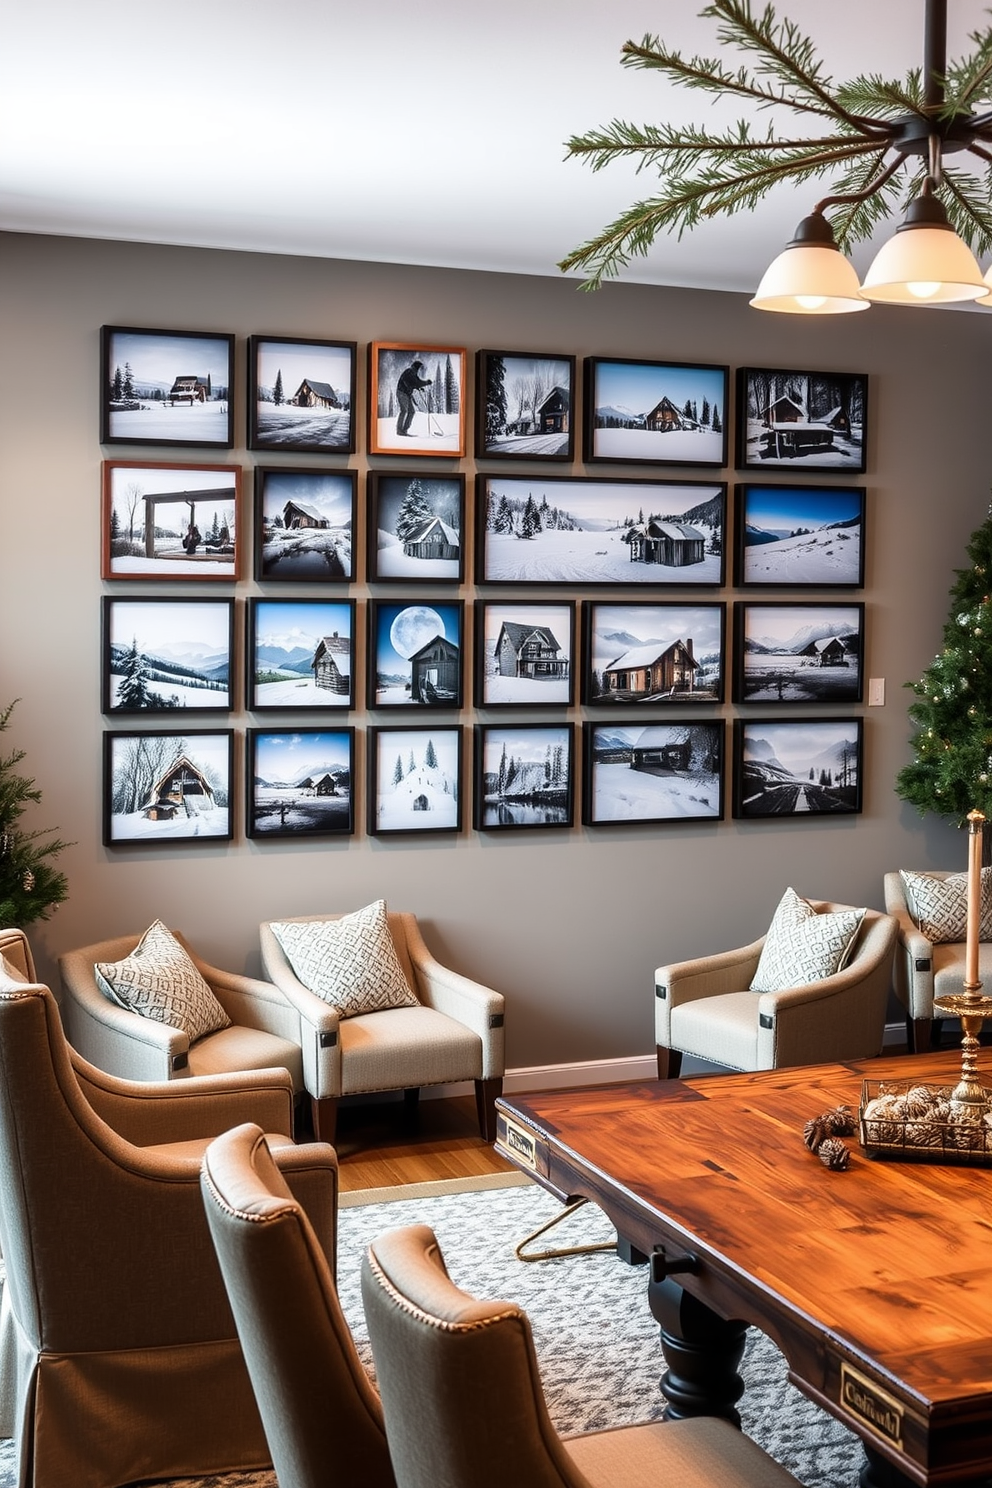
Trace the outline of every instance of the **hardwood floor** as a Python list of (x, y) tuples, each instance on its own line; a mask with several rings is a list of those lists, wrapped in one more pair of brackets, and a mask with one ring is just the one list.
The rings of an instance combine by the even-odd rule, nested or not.
[(512, 1166), (497, 1155), (479, 1134), (474, 1096), (447, 1099), (420, 1099), (416, 1126), (409, 1125), (402, 1100), (345, 1105), (339, 1109), (336, 1142), (341, 1192), (512, 1171)]

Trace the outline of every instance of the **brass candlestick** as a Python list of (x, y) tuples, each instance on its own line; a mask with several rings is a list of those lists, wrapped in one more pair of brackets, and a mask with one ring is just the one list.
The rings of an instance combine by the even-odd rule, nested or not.
[(961, 1077), (951, 1094), (950, 1104), (952, 1120), (979, 1122), (989, 1109), (988, 1094), (977, 1074), (978, 1035), (986, 1018), (992, 1017), (992, 998), (982, 995), (982, 985), (978, 975), (979, 956), (978, 951), (981, 910), (981, 869), (982, 831), (986, 818), (982, 812), (974, 810), (968, 814), (969, 832), (969, 850), (965, 980), (962, 993), (934, 999), (934, 1012), (960, 1019), (963, 1028)]

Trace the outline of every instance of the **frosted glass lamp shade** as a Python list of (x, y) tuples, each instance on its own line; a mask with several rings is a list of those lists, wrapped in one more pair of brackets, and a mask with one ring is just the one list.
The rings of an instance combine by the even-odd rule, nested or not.
[(848, 313), (869, 308), (869, 302), (862, 296), (855, 269), (836, 247), (830, 225), (820, 212), (814, 212), (801, 222), (792, 241), (768, 267), (750, 304), (758, 309), (784, 313), (812, 315)]
[(983, 281), (986, 287), (986, 292), (974, 302), (979, 305), (988, 306), (992, 307), (992, 265), (983, 275)]
[(983, 279), (980, 267), (972, 252), (950, 226), (942, 205), (933, 196), (921, 196), (910, 205), (903, 224), (878, 252), (863, 282), (862, 293), (872, 302), (908, 305), (924, 305), (976, 300), (987, 294), (990, 288)]

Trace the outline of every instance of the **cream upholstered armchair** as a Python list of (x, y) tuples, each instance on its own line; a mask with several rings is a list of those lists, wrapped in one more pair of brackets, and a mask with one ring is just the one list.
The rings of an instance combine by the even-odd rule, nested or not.
[[(895, 871), (884, 874), (885, 907), (898, 924), (898, 939), (893, 971), (893, 987), (905, 1013), (908, 1052), (925, 1052), (931, 1047), (934, 1029), (934, 997), (962, 994), (966, 971), (966, 918), (967, 874), (930, 869), (926, 872)], [(992, 927), (989, 909), (983, 906), (979, 945), (979, 979), (987, 989), (992, 983)], [(982, 869), (983, 900), (988, 898), (992, 870)]]
[(17, 958), (7, 945), (0, 976), (0, 1236), (7, 1272), (0, 1313), (0, 1434), (15, 1437), (19, 1488), (62, 1483), (77, 1488), (112, 1488), (138, 1480), (204, 1475), (264, 1466), (271, 1460), (224, 1288), (210, 1242), (199, 1185), (200, 1162), (210, 1139), (238, 1122), (255, 1121), (266, 1128), (276, 1164), (307, 1212), (327, 1258), (333, 1264), (337, 1186), (335, 1153), (323, 1143), (296, 1147), (291, 1140), (292, 1085), (284, 1068), (151, 1084), (117, 1080), (83, 1061), (65, 1041), (57, 1006), (47, 986), (19, 980)]
[[(265, 922), (260, 927), (262, 968), (299, 1013), (305, 1082), (312, 1098), (314, 1133), (326, 1141), (334, 1141), (337, 1104), (342, 1096), (404, 1089), (413, 1100), (421, 1086), (471, 1080), (475, 1085), (480, 1130), (487, 1141), (495, 1140), (495, 1101), (501, 1092), (504, 1069), (504, 1000), (501, 994), (441, 965), (429, 952), (413, 913), (386, 911), (382, 900), (350, 915), (329, 914)], [(364, 983), (364, 996), (343, 1002), (339, 991), (346, 982), (345, 998), (355, 982)], [(383, 1004), (375, 1011), (342, 1012), (340, 1008), (378, 1003)], [(305, 982), (299, 971), (305, 964), (312, 968)], [(379, 995), (388, 980), (391, 996)], [(292, 961), (285, 944), (293, 945)]]
[[(686, 1054), (736, 1070), (751, 1071), (876, 1056), (882, 1047), (897, 927), (890, 915), (824, 901), (798, 901), (808, 906), (808, 935), (815, 935), (827, 929), (826, 923), (814, 924), (811, 917), (838, 916), (840, 970), (825, 972), (829, 958), (819, 965), (814, 980), (801, 958), (792, 969), (780, 962), (777, 990), (752, 990), (775, 919), (768, 935), (738, 949), (657, 968), (655, 975), (655, 1026), (659, 1078), (677, 1077)], [(782, 945), (797, 945), (797, 930), (783, 926)]]

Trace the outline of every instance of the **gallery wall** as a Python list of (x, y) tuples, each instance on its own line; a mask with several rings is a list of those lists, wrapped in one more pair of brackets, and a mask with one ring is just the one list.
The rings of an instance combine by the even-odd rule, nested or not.
[[(952, 826), (909, 809), (893, 793), (894, 774), (909, 759), (906, 681), (920, 674), (939, 645), (953, 570), (965, 562), (964, 544), (987, 511), (992, 473), (988, 380), (992, 327), (985, 314), (874, 308), (864, 315), (801, 320), (754, 312), (741, 295), (613, 284), (590, 296), (556, 279), (8, 234), (0, 235), (0, 701), (20, 698), (3, 743), (22, 748), (45, 801), (26, 825), (53, 826), (74, 845), (62, 856), (71, 896), (53, 917), (30, 931), (42, 974), (52, 979), (62, 950), (144, 927), (156, 916), (181, 929), (204, 956), (231, 969), (258, 972), (257, 925), (262, 918), (357, 908), (375, 897), (416, 912), (438, 957), (507, 994), (507, 1061), (513, 1069), (636, 1059), (653, 1049), (653, 971), (661, 963), (743, 943), (762, 932), (786, 884), (809, 896), (882, 907), (882, 873), (893, 867), (964, 867), (965, 840)], [(470, 403), (478, 348), (750, 366), (866, 373), (869, 387), (866, 584), (852, 598), (865, 604), (866, 677), (885, 679), (885, 706), (843, 708), (864, 720), (863, 804), (858, 815), (741, 821), (730, 817), (730, 720), (778, 710), (725, 703), (690, 712), (728, 722), (727, 811), (722, 821), (518, 831), (476, 832), (468, 810), (460, 834), (368, 836), (364, 821), (365, 729), (399, 720), (358, 707), (346, 719), (357, 731), (358, 824), (353, 837), (260, 841), (243, 833), (243, 738), (261, 720), (239, 707), (224, 723), (236, 731), (235, 835), (230, 842), (102, 846), (102, 736), (112, 722), (101, 714), (100, 597), (146, 594), (140, 583), (101, 580), (101, 461), (123, 453), (100, 445), (99, 330), (104, 325), (224, 332), (236, 335), (235, 446), (216, 457), (244, 470), (242, 528), (250, 536), (252, 470), (283, 461), (245, 448), (248, 335), (354, 340), (358, 345), (358, 453), (329, 462), (359, 472), (359, 578), (344, 592), (359, 608), (396, 590), (365, 583), (365, 472), (396, 468), (396, 459), (365, 454), (365, 346), (375, 340), (467, 347)], [(554, 473), (727, 480), (732, 495), (736, 472), (585, 467), (578, 457)], [(472, 536), (474, 475), (498, 466), (475, 457), (470, 418), (467, 457), (435, 464), (467, 474), (467, 536)], [(238, 601), (238, 635), (247, 598), (284, 592), (254, 582), (249, 558), (237, 583), (217, 591)], [(661, 598), (740, 600), (729, 559), (723, 590), (658, 591)], [(469, 561), (464, 585), (434, 598), (503, 599), (477, 584)], [(140, 458), (196, 462), (197, 452), (148, 448)], [(460, 713), (443, 718), (462, 727), (471, 759), (471, 693)], [(605, 598), (562, 585), (542, 599)], [(604, 714), (577, 704), (561, 714), (575, 724)], [(201, 595), (204, 588), (178, 584), (157, 593)], [(314, 722), (289, 713), (280, 728)], [(786, 591), (768, 599), (820, 598)], [(366, 665), (359, 627), (359, 676)]]

